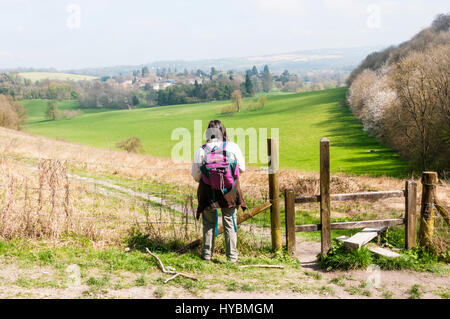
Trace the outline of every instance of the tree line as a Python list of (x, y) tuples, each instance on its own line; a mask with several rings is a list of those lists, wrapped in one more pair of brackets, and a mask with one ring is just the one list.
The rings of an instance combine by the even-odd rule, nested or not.
[(355, 116), (361, 120), (366, 130), (399, 152), (401, 156), (407, 159), (413, 169), (422, 170), (436, 170), (445, 174), (450, 168), (450, 15), (438, 15), (430, 27), (423, 30), (411, 39), (397, 47), (392, 47), (380, 52), (369, 55), (353, 73), (349, 79), (348, 102)]

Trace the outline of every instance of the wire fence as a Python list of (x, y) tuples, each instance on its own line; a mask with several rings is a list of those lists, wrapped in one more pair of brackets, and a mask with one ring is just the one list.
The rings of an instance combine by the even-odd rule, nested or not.
[[(196, 219), (196, 191), (194, 182), (187, 188), (181, 188), (176, 185), (160, 184), (142, 179), (138, 180), (129, 178), (97, 176), (96, 172), (91, 173), (88, 166), (98, 166), (116, 169), (171, 170), (176, 171), (187, 170), (184, 168), (144, 167), (64, 159), (18, 156), (7, 154), (0, 154), (0, 236), (5, 238), (24, 237), (38, 238), (42, 237), (61, 238), (69, 234), (83, 236), (93, 241), (108, 242), (121, 241), (131, 234), (140, 236), (161, 244), (184, 243), (201, 237), (201, 220)], [(267, 245), (270, 234), (270, 215), (266, 210), (239, 227), (239, 235), (245, 236), (250, 245), (261, 246)], [(246, 202), (249, 207), (255, 207), (260, 203), (261, 199), (251, 199)], [(267, 195), (262, 195), (262, 200), (267, 200)]]

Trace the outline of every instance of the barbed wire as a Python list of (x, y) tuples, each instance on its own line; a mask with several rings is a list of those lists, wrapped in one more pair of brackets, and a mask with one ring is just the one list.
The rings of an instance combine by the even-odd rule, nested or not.
[[(20, 185), (14, 185), (14, 189), (22, 190), (23, 191), (27, 190), (46, 191), (51, 192), (55, 191), (60, 192), (66, 192), (67, 190), (63, 187), (58, 187), (54, 189), (42, 187), (37, 187), (27, 186), (22, 184)], [(69, 192), (84, 192), (99, 193), (102, 191), (97, 191), (97, 187), (94, 186), (89, 189), (83, 189), (83, 187), (70, 188)], [(100, 187), (101, 190), (107, 191), (113, 193), (119, 193), (125, 195), (127, 194), (132, 197), (140, 197), (138, 196), (132, 195), (116, 189), (116, 192), (110, 191), (107, 186), (104, 187)], [(163, 195), (167, 196), (169, 193), (159, 192), (146, 192), (146, 194), (157, 195)], [(12, 185), (0, 184), (0, 187), (8, 188)], [(128, 188), (132, 191), (143, 190), (135, 188), (136, 189)], [(167, 197), (176, 197), (174, 195)]]
[[(190, 167), (182, 168), (170, 167), (152, 166), (154, 167), (148, 166), (132, 166), (118, 165), (114, 163), (96, 162), (91, 162), (72, 159), (47, 158), (43, 157), (30, 157), (11, 155), (4, 154), (0, 154), (0, 158), (5, 157), (14, 159), (31, 160), (44, 161), (48, 161), (73, 162), (85, 165), (100, 166), (107, 166), (113, 168), (119, 168), (132, 169), (153, 170), (176, 171), (190, 171), (191, 169)], [(268, 172), (266, 167), (257, 167), (256, 172), (260, 171), (267, 174)], [(255, 184), (245, 184), (248, 186), (259, 186), (261, 185)], [(177, 163), (173, 163), (174, 165), (178, 165)], [(191, 164), (190, 162), (185, 164)]]
[[(69, 162), (73, 162), (86, 165), (99, 166), (109, 166), (117, 168), (137, 169), (160, 170), (175, 170), (182, 171), (191, 170), (188, 168), (182, 168), (164, 167), (156, 166), (152, 167), (146, 166), (129, 166), (119, 165), (111, 163), (107, 163), (91, 162), (84, 161), (72, 159), (49, 158), (39, 157), (30, 157), (20, 156), (1, 154), (0, 157), (5, 157), (15, 159), (30, 160), (53, 161), (59, 161), (63, 162), (65, 161)], [(175, 165), (178, 163), (174, 163)]]

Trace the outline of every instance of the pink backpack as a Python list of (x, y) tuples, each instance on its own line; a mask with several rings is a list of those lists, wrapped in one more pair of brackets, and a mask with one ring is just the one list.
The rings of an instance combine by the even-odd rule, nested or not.
[[(206, 151), (206, 156), (200, 168), (203, 182), (212, 187), (212, 204), (216, 210), (216, 220), (215, 231), (217, 237), (218, 235), (218, 208), (215, 203), (215, 190), (220, 190), (224, 194), (228, 193), (232, 189), (236, 199), (235, 182), (239, 177), (238, 163), (235, 159), (230, 157), (226, 149), (227, 142), (225, 141), (220, 148), (215, 147), (211, 150), (206, 144), (201, 147)], [(235, 233), (237, 230), (234, 215), (232, 216)]]
[(215, 147), (211, 150), (206, 144), (202, 146), (206, 153), (206, 157), (201, 166), (200, 169), (202, 173), (202, 181), (211, 186), (213, 190), (220, 190), (224, 194), (233, 188), (234, 189), (235, 180), (239, 179), (239, 173), (238, 164), (235, 159), (230, 157), (230, 155), (226, 150), (227, 141), (225, 141), (220, 148)]

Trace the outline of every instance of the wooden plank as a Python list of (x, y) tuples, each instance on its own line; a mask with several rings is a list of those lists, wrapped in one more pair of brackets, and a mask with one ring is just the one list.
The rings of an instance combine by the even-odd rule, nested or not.
[(334, 201), (344, 201), (362, 199), (369, 199), (374, 200), (379, 199), (383, 199), (395, 197), (404, 197), (404, 190), (395, 190), (391, 191), (387, 191), (365, 192), (354, 193), (340, 194), (332, 194), (330, 198)]
[(377, 237), (380, 232), (386, 229), (386, 227), (382, 227), (378, 228), (365, 228), (360, 232), (359, 232), (348, 239), (343, 241), (344, 245), (348, 248), (353, 249), (358, 249), (363, 245), (367, 244), (369, 242), (374, 238)]
[(331, 248), (330, 206), (330, 165), (329, 140), (323, 137), (320, 141), (320, 205), (321, 233), (321, 251), (322, 255), (326, 255)]
[(411, 180), (407, 180), (405, 183), (405, 248), (410, 249), (416, 246), (417, 238), (417, 226), (416, 201), (417, 185), (415, 181)]
[(336, 237), (335, 240), (339, 241), (343, 241), (349, 239), (350, 237), (343, 235), (342, 236)]
[(280, 204), (279, 199), (278, 167), (278, 152), (277, 139), (273, 138), (267, 139), (268, 145), (268, 156), (269, 178), (269, 197), (271, 204), (271, 228), (272, 250), (278, 251), (282, 249), (281, 232)]
[(295, 212), (294, 193), (293, 189), (285, 189), (285, 213), (286, 239), (286, 243), (287, 251), (290, 255), (294, 255), (296, 250), (296, 235), (295, 228), (296, 224), (295, 219)]
[(372, 252), (379, 255), (390, 258), (397, 258), (401, 256), (401, 255), (397, 253), (390, 250), (391, 249), (384, 248), (374, 245), (367, 245), (367, 248)]
[(297, 197), (295, 198), (295, 202), (296, 204), (301, 203), (307, 203), (320, 202), (320, 195), (314, 195), (310, 196), (305, 196)]
[[(331, 201), (346, 201), (362, 199), (371, 200), (383, 199), (397, 197), (405, 197), (405, 190), (394, 190), (392, 191), (387, 191), (365, 192), (354, 193), (338, 194), (331, 194)], [(320, 202), (320, 195), (313, 195), (309, 196), (301, 196), (295, 198), (295, 204), (303, 203), (307, 203)]]
[[(401, 225), (405, 224), (405, 219), (385, 219), (381, 220), (356, 221), (352, 222), (341, 222), (331, 223), (331, 230), (342, 229), (353, 229), (371, 227), (388, 227)], [(300, 232), (315, 231), (321, 230), (321, 224), (308, 224), (304, 225), (296, 225), (296, 232)]]

